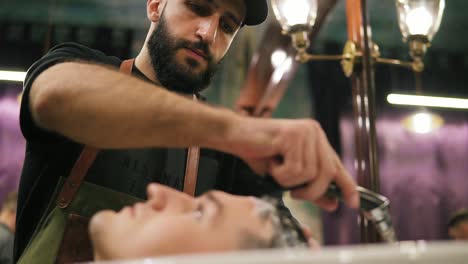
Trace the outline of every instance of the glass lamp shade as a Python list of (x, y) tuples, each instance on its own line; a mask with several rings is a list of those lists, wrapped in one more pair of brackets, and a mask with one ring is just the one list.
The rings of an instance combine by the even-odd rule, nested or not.
[(430, 112), (424, 109), (423, 109), (415, 113), (414, 113), (403, 120), (403, 126), (410, 131), (414, 133), (421, 134), (427, 134), (433, 132), (443, 126), (445, 120), (440, 116), (436, 114)]
[(317, 15), (318, 4), (318, 0), (271, 0), (272, 7), (275, 15), (277, 19), (281, 25), (284, 32), (289, 33), (297, 28), (308, 30), (314, 25)]
[(396, 3), (399, 20), (399, 26), (405, 41), (409, 39), (413, 36), (426, 36), (428, 41), (431, 41), (438, 30), (442, 19), (445, 6), (445, 0), (396, 0)]

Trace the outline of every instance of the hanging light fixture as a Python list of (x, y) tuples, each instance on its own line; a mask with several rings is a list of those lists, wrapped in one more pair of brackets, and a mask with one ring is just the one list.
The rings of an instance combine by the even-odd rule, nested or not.
[[(424, 68), (423, 58), (433, 38), (439, 29), (445, 7), (445, 0), (397, 0), (396, 5), (398, 14), (400, 30), (403, 36), (403, 40), (409, 44), (410, 54), (415, 64), (416, 69), (416, 91), (418, 95), (422, 97), (422, 82), (421, 73)], [(404, 127), (410, 131), (420, 134), (425, 134), (430, 133), (440, 128), (444, 123), (443, 118), (424, 107), (420, 107), (420, 109), (406, 118), (402, 122)]]
[(318, 4), (317, 0), (272, 0), (271, 2), (274, 13), (282, 28), (284, 34), (290, 35), (292, 39), (294, 47), (299, 51), (304, 52), (309, 47), (310, 43), (308, 38), (308, 34), (314, 25), (316, 20), (317, 14)]
[[(396, 0), (396, 4), (400, 29), (403, 37), (403, 41), (409, 43), (409, 52), (413, 61), (408, 62), (392, 59), (381, 58), (378, 46), (375, 43), (373, 46), (372, 57), (376, 63), (388, 64), (400, 66), (408, 68), (415, 72), (416, 82), (416, 90), (418, 95), (422, 95), (422, 88), (421, 73), (424, 69), (423, 57), (430, 46), (432, 40), (439, 29), (445, 7), (445, 0)], [(355, 64), (361, 60), (357, 59), (362, 56), (362, 52), (356, 48), (356, 43), (348, 41), (345, 45), (342, 55), (316, 55), (308, 53), (307, 50), (310, 45), (308, 34), (314, 25), (317, 16), (318, 0), (272, 0), (272, 6), (275, 15), (282, 28), (283, 33), (291, 36), (292, 43), (297, 52), (296, 59), (302, 62), (314, 60), (340, 60), (345, 74), (348, 78), (354, 72)], [(442, 117), (431, 112), (425, 108), (420, 107), (420, 110), (403, 120), (403, 123), (406, 128), (417, 133), (428, 133), (444, 124)]]
[(423, 67), (422, 60), (427, 50), (430, 46), (433, 38), (438, 31), (441, 23), (445, 7), (445, 0), (397, 0), (396, 4), (398, 15), (400, 30), (403, 36), (403, 40), (409, 43), (410, 54), (413, 59), (419, 66)]
[(421, 134), (427, 134), (433, 132), (443, 126), (444, 122), (443, 118), (439, 115), (432, 112), (430, 112), (425, 109), (421, 109), (421, 110), (416, 112), (405, 118), (402, 122), (404, 127), (410, 131), (414, 133)]
[[(423, 58), (433, 39), (439, 28), (445, 7), (445, 0), (396, 0), (396, 4), (399, 20), (400, 27), (404, 41), (409, 43), (410, 53), (412, 59), (411, 63), (395, 59), (381, 58), (378, 46), (374, 43), (373, 47), (372, 56), (375, 62), (385, 64), (389, 64), (409, 68), (416, 72), (422, 72), (424, 68)], [(307, 49), (310, 45), (310, 41), (308, 35), (315, 23), (317, 16), (318, 4), (318, 0), (271, 0), (272, 7), (277, 20), (281, 25), (283, 33), (290, 36), (294, 47), (298, 51), (296, 59), (302, 63), (313, 60), (341, 60), (343, 69), (346, 76), (350, 77), (354, 71), (354, 65), (360, 61), (358, 58), (362, 56), (362, 53), (357, 47), (356, 43), (349, 41), (345, 44), (342, 55), (319, 55), (307, 53)]]

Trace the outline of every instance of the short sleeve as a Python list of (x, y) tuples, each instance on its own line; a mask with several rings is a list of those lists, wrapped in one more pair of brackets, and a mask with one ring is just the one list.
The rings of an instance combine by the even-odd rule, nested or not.
[(120, 64), (120, 60), (115, 57), (107, 56), (101, 52), (76, 43), (65, 43), (57, 46), (50, 50), (47, 54), (32, 65), (28, 71), (24, 83), (20, 114), (20, 126), (24, 137), (29, 141), (38, 141), (45, 143), (63, 138), (56, 133), (44, 130), (37, 125), (33, 119), (31, 113), (29, 95), (32, 84), (37, 77), (43, 72), (54, 65), (64, 62), (73, 61), (84, 61), (118, 67)]

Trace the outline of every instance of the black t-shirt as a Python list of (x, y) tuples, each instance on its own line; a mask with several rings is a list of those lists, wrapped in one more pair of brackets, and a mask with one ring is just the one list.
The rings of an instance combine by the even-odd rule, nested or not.
[[(68, 61), (84, 61), (111, 66), (117, 70), (121, 63), (120, 59), (108, 56), (103, 53), (75, 43), (65, 43), (54, 48), (30, 68), (26, 77), (20, 115), (20, 123), (22, 132), (27, 141), (25, 160), (20, 183), (18, 202), (17, 227), (15, 242), (15, 259), (17, 260), (27, 244), (47, 206), (60, 177), (67, 177), (84, 146), (56, 133), (44, 130), (37, 126), (32, 117), (29, 105), (29, 93), (31, 85), (37, 76), (48, 68), (56, 64)], [(179, 190), (183, 190), (183, 179), (185, 171), (186, 150), (180, 149), (145, 148), (139, 149), (101, 150), (84, 180), (144, 199), (147, 184), (151, 182), (158, 182)], [(256, 177), (250, 169), (241, 161), (229, 155), (211, 150), (201, 149), (196, 194), (197, 195), (211, 189), (217, 189), (240, 195), (260, 195), (266, 191), (262, 187), (256, 185)], [(137, 68), (133, 67), (133, 75), (146, 81), (151, 82)]]

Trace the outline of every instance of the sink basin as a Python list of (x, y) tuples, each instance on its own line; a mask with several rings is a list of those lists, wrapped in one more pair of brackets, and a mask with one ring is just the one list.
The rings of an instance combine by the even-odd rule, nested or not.
[(103, 262), (98, 263), (127, 264), (239, 264), (304, 264), (309, 263), (332, 264), (351, 264), (355, 263), (364, 264), (370, 263), (389, 264), (417, 263), (434, 264), (468, 264), (468, 243), (456, 242), (439, 242), (409, 241), (391, 245), (387, 244), (376, 244), (368, 245), (348, 246), (326, 247), (318, 251), (300, 250), (285, 249), (235, 252), (219, 254), (193, 255), (152, 258), (134, 260)]

